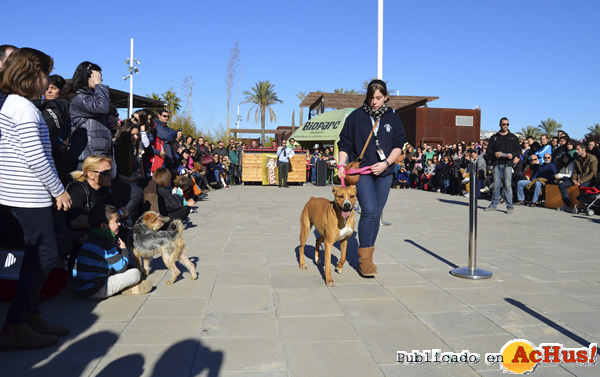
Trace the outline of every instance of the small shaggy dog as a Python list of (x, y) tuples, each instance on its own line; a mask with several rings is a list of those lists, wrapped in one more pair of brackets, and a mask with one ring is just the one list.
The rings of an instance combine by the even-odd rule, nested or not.
[[(160, 253), (165, 264), (172, 273), (172, 278), (164, 283), (170, 285), (174, 283), (180, 273), (175, 263), (178, 259), (190, 271), (192, 280), (198, 279), (194, 264), (189, 260), (185, 253), (185, 242), (181, 236), (183, 229), (183, 223), (179, 220), (173, 220), (169, 225), (167, 230), (159, 230), (170, 219), (167, 217), (162, 217), (157, 213), (152, 211), (148, 211), (136, 221), (133, 230), (133, 253), (140, 269), (143, 275), (147, 275), (150, 268), (150, 262), (153, 255)], [(144, 260), (143, 268), (141, 262), (142, 257)]]

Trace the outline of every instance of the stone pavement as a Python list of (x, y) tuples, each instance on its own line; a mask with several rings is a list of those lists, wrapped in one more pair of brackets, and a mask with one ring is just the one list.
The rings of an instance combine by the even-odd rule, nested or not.
[[(481, 362), (475, 365), (404, 365), (396, 362), (397, 351), (440, 349), (444, 352), (468, 350), (482, 355), (499, 351), (510, 339), (524, 338), (537, 345), (543, 342), (557, 342), (569, 347), (581, 347), (600, 341), (600, 290), (599, 217), (567, 214), (541, 208), (517, 207), (513, 215), (507, 215), (502, 204), (496, 213), (478, 212), (478, 267), (494, 272), (492, 279), (473, 281), (450, 276), (451, 268), (466, 266), (468, 250), (468, 198), (411, 190), (392, 190), (383, 217), (393, 225), (381, 228), (374, 257), (380, 271), (376, 278), (362, 279), (356, 271), (358, 263), (356, 238), (351, 241), (348, 251), (349, 263), (341, 275), (333, 273), (336, 287), (325, 287), (322, 267), (313, 263), (314, 246), (307, 246), (308, 270), (300, 270), (297, 265), (299, 214), (309, 196), (332, 197), (331, 188), (308, 185), (285, 189), (257, 186), (239, 186), (210, 193), (208, 200), (200, 203), (200, 213), (190, 215), (192, 224), (185, 232), (189, 255), (198, 268), (199, 280), (191, 281), (187, 272), (172, 286), (163, 285), (169, 275), (160, 258), (154, 260), (150, 278), (155, 287), (151, 294), (140, 296), (117, 296), (97, 303), (79, 298), (70, 290), (43, 303), (43, 315), (50, 321), (69, 326), (73, 332), (56, 347), (47, 350), (0, 353), (0, 376), (329, 376), (503, 376), (500, 366)], [(599, 376), (599, 366), (539, 366), (535, 373), (544, 376)], [(0, 317), (4, 318), (9, 303), (0, 303)], [(335, 247), (332, 262), (336, 264), (340, 250)], [(311, 234), (308, 245), (314, 245), (315, 236)], [(482, 209), (489, 202), (479, 201)]]

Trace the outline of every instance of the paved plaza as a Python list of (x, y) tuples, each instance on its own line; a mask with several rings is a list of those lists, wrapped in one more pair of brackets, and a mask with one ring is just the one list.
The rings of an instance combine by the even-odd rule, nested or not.
[[(348, 262), (342, 274), (332, 273), (336, 287), (325, 286), (322, 266), (314, 265), (314, 234), (310, 235), (306, 249), (308, 270), (298, 269), (299, 217), (305, 202), (312, 196), (332, 198), (331, 187), (316, 187), (310, 184), (282, 189), (255, 185), (237, 186), (213, 192), (200, 205), (184, 233), (190, 258), (197, 266), (199, 280), (191, 281), (187, 270), (173, 286), (163, 284), (170, 276), (160, 258), (154, 260), (149, 278), (155, 286), (150, 294), (139, 296), (117, 296), (98, 302), (78, 298), (72, 288), (42, 303), (43, 314), (49, 321), (68, 326), (73, 332), (52, 349), (0, 353), (0, 376), (183, 376), (275, 377), (284, 376), (504, 376), (499, 364), (489, 365), (483, 361), (485, 353), (497, 353), (511, 339), (527, 339), (535, 345), (558, 342), (567, 347), (583, 347), (600, 341), (600, 217), (569, 214), (541, 208), (517, 207), (512, 215), (507, 215), (503, 204), (497, 212), (483, 212), (489, 201), (480, 201), (478, 215), (478, 267), (493, 272), (492, 279), (474, 281), (451, 276), (450, 269), (467, 266), (469, 213), (468, 198), (411, 190), (392, 190), (383, 218), (393, 225), (380, 228), (374, 257), (380, 273), (373, 279), (359, 277), (356, 237), (349, 242)], [(444, 365), (437, 363), (406, 365), (397, 362), (397, 351), (432, 350), (455, 353), (464, 350), (480, 354), (483, 360), (474, 365)], [(600, 376), (600, 366), (538, 366), (535, 376)], [(4, 320), (9, 303), (0, 302), (0, 317)], [(336, 264), (340, 254), (336, 243), (331, 261)]]

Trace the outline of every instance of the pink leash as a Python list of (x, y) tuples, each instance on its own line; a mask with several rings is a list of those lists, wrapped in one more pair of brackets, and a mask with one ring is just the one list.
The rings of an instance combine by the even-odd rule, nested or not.
[[(360, 175), (366, 174), (370, 174), (371, 172), (371, 167), (369, 166), (365, 166), (365, 167), (357, 169), (351, 169), (347, 171), (345, 171), (345, 174), (362, 174)], [(341, 183), (341, 187), (345, 187), (345, 179), (340, 177)]]

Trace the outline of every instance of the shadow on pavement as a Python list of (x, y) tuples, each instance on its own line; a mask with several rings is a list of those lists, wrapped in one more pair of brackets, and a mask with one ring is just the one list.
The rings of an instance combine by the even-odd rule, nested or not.
[(418, 248), (437, 259), (454, 268), (458, 268), (459, 266), (448, 260), (433, 252), (418, 244), (411, 240), (405, 239), (404, 241)]
[(523, 303), (517, 300), (510, 298), (505, 298), (505, 301), (527, 313), (537, 319), (543, 322), (549, 326), (583, 346), (587, 347), (592, 343), (586, 340), (574, 333), (555, 322), (537, 312), (529, 307)]

